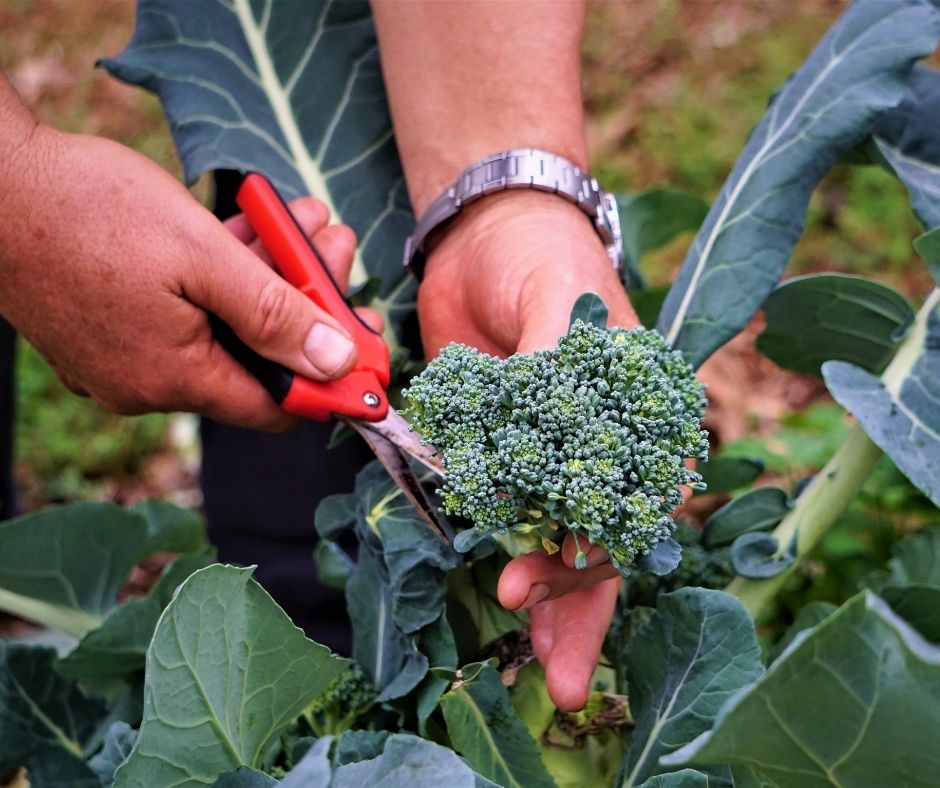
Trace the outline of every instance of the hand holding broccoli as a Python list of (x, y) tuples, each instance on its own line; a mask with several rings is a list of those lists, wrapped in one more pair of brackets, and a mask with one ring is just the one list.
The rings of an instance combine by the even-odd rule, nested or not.
[[(419, 295), (419, 310), (424, 346), (429, 357), (454, 340), (498, 356), (552, 349), (567, 331), (571, 307), (584, 291), (596, 292), (610, 309), (610, 324), (631, 328), (639, 323), (593, 227), (580, 210), (552, 196), (525, 191), (496, 194), (465, 210), (431, 254)], [(528, 608), (531, 614), (533, 645), (546, 671), (550, 694), (560, 708), (577, 709), (585, 704), (589, 682), (611, 617), (618, 586), (617, 575), (600, 545), (586, 552), (588, 569), (574, 570), (577, 548), (569, 539), (554, 556), (541, 549), (511, 561), (501, 575), (498, 591), (500, 602), (509, 609)]]

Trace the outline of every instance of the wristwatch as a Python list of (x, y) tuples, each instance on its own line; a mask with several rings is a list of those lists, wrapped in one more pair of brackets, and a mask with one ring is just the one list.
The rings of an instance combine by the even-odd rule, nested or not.
[(462, 208), (486, 195), (510, 189), (533, 189), (556, 194), (577, 205), (592, 221), (607, 250), (611, 263), (619, 272), (622, 268), (623, 250), (619, 216), (615, 199), (611, 194), (602, 190), (595, 179), (564, 157), (538, 149), (516, 149), (498, 153), (470, 166), (459, 175), (455, 183), (433, 201), (418, 222), (415, 231), (406, 241), (403, 262), (420, 281), (427, 258), (425, 243), (431, 232), (456, 216)]

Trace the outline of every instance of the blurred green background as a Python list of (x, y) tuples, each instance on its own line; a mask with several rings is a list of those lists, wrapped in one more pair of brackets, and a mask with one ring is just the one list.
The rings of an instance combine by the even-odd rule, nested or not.
[[(845, 4), (839, 0), (627, 0), (589, 3), (584, 55), (584, 84), (593, 167), (607, 188), (626, 193), (667, 185), (712, 200), (773, 92), (802, 61)], [(129, 420), (109, 415), (64, 390), (35, 351), (21, 348), (16, 470), (27, 506), (94, 496), (128, 500), (144, 495), (186, 495), (195, 500), (190, 424), (162, 414)], [(0, 64), (41, 119), (64, 130), (106, 135), (137, 149), (178, 175), (179, 171), (158, 103), (148, 95), (116, 83), (94, 67), (95, 58), (118, 53), (132, 32), (134, 8), (131, 0), (0, 0)], [(779, 370), (752, 350), (753, 329), (717, 355), (703, 372), (711, 387), (710, 427), (726, 454), (763, 457), (767, 465), (766, 482), (791, 483), (819, 468), (847, 428), (847, 420), (816, 381)], [(929, 289), (929, 275), (912, 254), (911, 241), (920, 231), (901, 186), (881, 169), (840, 166), (826, 178), (811, 202), (805, 233), (787, 275), (827, 270), (862, 274), (882, 279), (917, 300)], [(883, 562), (897, 536), (937, 515), (886, 460), (858, 502), (817, 552), (817, 558), (836, 561), (823, 579), (819, 562), (811, 561), (793, 583), (793, 607), (806, 598), (844, 599), (863, 575)], [(643, 262), (651, 285), (669, 282), (691, 239), (688, 233)], [(701, 516), (719, 503), (712, 495), (691, 512)], [(202, 184), (194, 191), (207, 200), (208, 190)]]

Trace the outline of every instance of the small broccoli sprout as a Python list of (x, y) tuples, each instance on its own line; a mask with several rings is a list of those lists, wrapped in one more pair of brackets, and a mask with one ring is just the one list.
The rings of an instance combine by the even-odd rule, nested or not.
[(670, 515), (683, 500), (681, 485), (701, 485), (701, 476), (685, 466), (688, 458), (707, 459), (707, 434), (700, 427), (705, 407), (704, 389), (683, 357), (654, 330), (605, 329), (576, 319), (555, 350), (498, 359), (457, 343), (447, 346), (404, 391), (414, 429), (442, 454), (446, 477), (440, 491), (446, 513), (470, 519), (480, 534), (530, 534), (545, 544), (552, 543), (569, 530), (582, 540), (604, 546), (621, 573), (669, 538), (675, 527)]
[(355, 726), (358, 719), (372, 708), (377, 697), (376, 689), (371, 681), (356, 663), (352, 663), (350, 667), (335, 678), (320, 695), (316, 697), (304, 711), (304, 716), (312, 731), (318, 737), (339, 735)]

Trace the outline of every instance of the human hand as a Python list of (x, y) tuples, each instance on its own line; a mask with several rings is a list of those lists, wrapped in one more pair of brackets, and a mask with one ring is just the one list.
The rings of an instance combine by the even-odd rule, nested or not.
[[(566, 332), (572, 305), (583, 292), (596, 292), (608, 306), (611, 325), (633, 327), (639, 323), (622, 286), (591, 223), (580, 210), (555, 196), (528, 191), (510, 191), (488, 197), (468, 207), (432, 252), (417, 299), (425, 351), (430, 358), (451, 341), (461, 342), (499, 356), (552, 348)], [(587, 554), (589, 569), (574, 569), (575, 546), (569, 538), (553, 557), (541, 550), (512, 560), (503, 571), (498, 588), (499, 601), (507, 608), (530, 610), (534, 652), (545, 667), (549, 693), (559, 709), (577, 710), (586, 704), (590, 682), (614, 608), (619, 580), (602, 547), (594, 546)]]
[[(181, 184), (145, 157), (108, 140), (37, 127), (15, 163), (0, 171), (0, 205), (5, 215), (19, 217), (0, 230), (0, 312), (41, 352), (72, 391), (89, 395), (109, 410), (127, 415), (158, 410), (186, 410), (247, 427), (282, 430), (295, 423), (212, 337), (207, 312), (219, 316), (255, 351), (317, 381), (340, 377), (354, 367), (356, 351), (343, 328), (272, 271), (243, 216), (223, 225), (196, 201)], [(356, 238), (348, 227), (327, 225), (327, 211), (322, 204), (307, 197), (291, 205), (301, 225), (324, 256), (340, 286), (344, 288)]]

